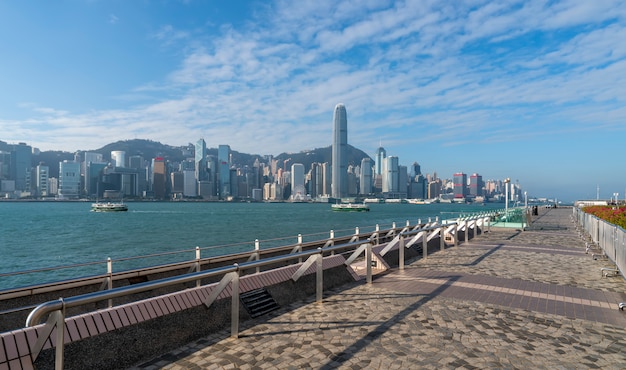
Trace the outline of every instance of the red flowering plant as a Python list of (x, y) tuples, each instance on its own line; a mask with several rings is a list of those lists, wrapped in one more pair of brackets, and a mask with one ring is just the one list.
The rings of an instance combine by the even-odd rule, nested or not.
[(619, 207), (613, 206), (590, 206), (582, 208), (584, 212), (594, 215), (599, 218), (615, 225), (619, 226), (624, 229), (626, 229), (626, 207), (624, 206)]

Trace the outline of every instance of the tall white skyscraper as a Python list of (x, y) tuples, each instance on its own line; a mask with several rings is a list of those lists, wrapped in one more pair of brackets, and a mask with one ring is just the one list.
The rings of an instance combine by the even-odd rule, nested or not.
[(345, 106), (340, 103), (336, 105), (334, 112), (334, 123), (332, 149), (332, 192), (331, 196), (334, 198), (339, 198), (346, 197), (348, 184), (347, 177), (347, 115)]
[(360, 174), (360, 194), (365, 195), (372, 193), (372, 185), (373, 181), (372, 176), (372, 168), (371, 159), (366, 157), (362, 159), (361, 163)]
[(295, 201), (301, 201), (306, 199), (305, 176), (304, 169), (304, 165), (300, 163), (294, 163), (291, 167), (291, 184), (292, 188), (291, 199)]

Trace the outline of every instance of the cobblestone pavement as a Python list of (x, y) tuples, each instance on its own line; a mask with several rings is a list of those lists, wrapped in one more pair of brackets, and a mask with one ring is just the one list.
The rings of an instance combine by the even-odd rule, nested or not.
[(592, 259), (591, 252), (585, 254), (585, 243), (571, 220), (571, 208), (543, 209), (530, 231), (492, 229), (468, 242), (429, 254), (426, 259), (416, 259), (402, 271), (396, 269), (376, 278), (371, 285), (359, 282), (325, 293), (322, 305), (312, 301), (295, 303), (271, 314), (243, 323), (239, 339), (229, 338), (229, 331), (223, 331), (194, 342), (137, 367), (143, 369), (332, 369), (584, 369), (589, 368), (626, 369), (626, 312), (618, 310), (617, 303), (626, 300), (626, 283), (622, 277), (601, 277), (600, 267), (613, 267), (609, 261)]

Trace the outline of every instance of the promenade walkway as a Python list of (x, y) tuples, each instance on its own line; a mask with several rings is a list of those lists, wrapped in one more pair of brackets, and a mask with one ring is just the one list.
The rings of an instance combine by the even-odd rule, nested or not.
[(243, 323), (239, 339), (229, 339), (230, 332), (226, 330), (183, 346), (177, 350), (135, 367), (139, 369), (362, 369), (537, 369), (626, 368), (626, 312), (618, 310), (618, 303), (626, 300), (626, 281), (621, 277), (601, 277), (600, 268), (611, 266), (609, 261), (595, 260), (585, 252), (585, 245), (575, 229), (570, 208), (542, 209), (529, 231), (494, 229), (466, 243), (430, 254), (427, 259), (418, 259), (409, 264), (404, 271), (395, 270), (376, 277), (371, 285), (360, 282), (325, 293), (323, 304), (308, 302), (297, 303), (266, 316)]

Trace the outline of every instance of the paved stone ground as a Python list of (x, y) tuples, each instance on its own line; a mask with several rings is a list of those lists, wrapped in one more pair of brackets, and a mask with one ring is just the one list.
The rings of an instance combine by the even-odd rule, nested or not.
[(371, 285), (360, 282), (326, 293), (322, 305), (312, 301), (293, 304), (266, 316), (244, 323), (238, 339), (229, 338), (229, 331), (218, 332), (137, 367), (135, 369), (362, 369), (583, 369), (587, 368), (626, 369), (626, 312), (617, 309), (618, 302), (626, 300), (626, 283), (622, 277), (601, 277), (600, 267), (613, 267), (609, 261), (592, 259), (585, 251), (585, 242), (576, 229), (569, 208), (541, 210), (530, 231), (494, 229), (466, 243), (430, 254), (427, 258), (414, 260), (402, 271), (396, 270), (377, 276)]

